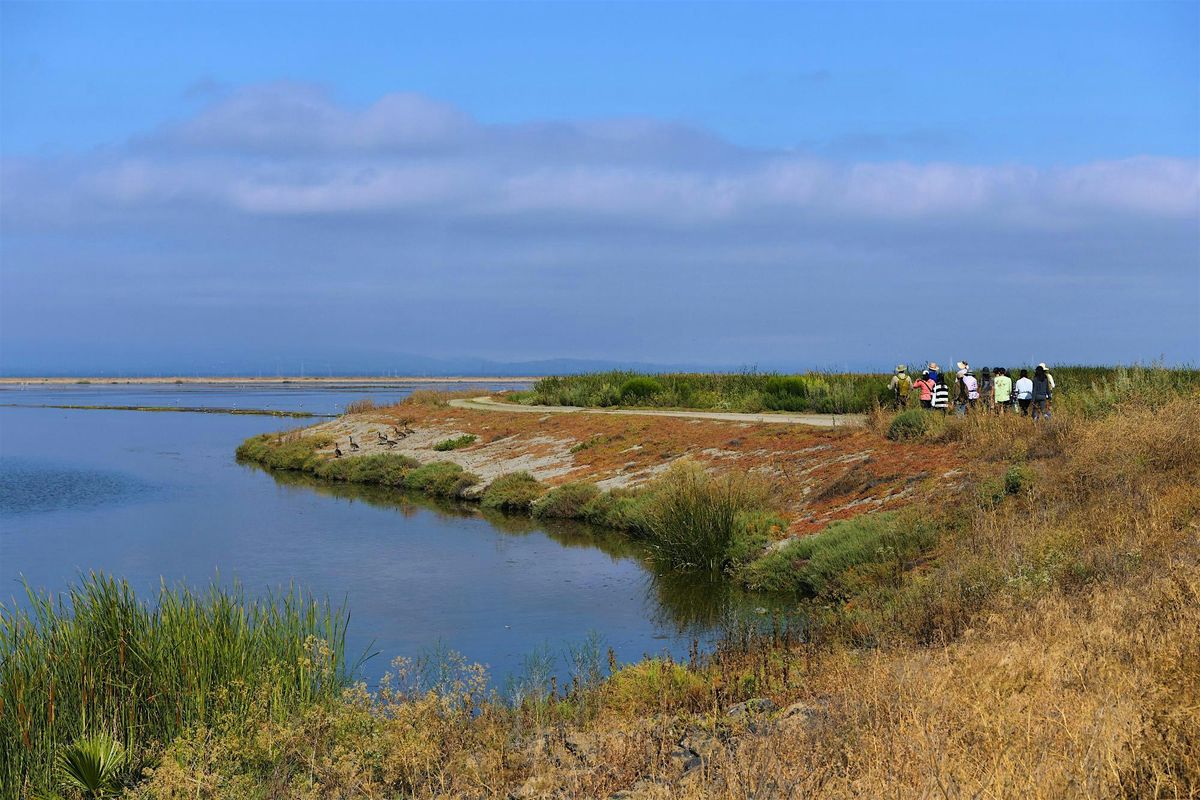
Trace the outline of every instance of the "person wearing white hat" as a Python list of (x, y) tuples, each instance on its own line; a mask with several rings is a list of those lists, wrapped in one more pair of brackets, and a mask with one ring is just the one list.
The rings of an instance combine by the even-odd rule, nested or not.
[(1045, 362), (1040, 362), (1037, 366), (1045, 372), (1051, 392), (1055, 389), (1055, 382), (1053, 376), (1050, 371)]

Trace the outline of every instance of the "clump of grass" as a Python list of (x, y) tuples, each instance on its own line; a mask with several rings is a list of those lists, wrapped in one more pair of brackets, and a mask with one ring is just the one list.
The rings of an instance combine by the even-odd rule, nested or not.
[(889, 561), (901, 572), (907, 568), (907, 562), (932, 544), (934, 537), (933, 527), (915, 516), (891, 512), (860, 516), (832, 523), (820, 533), (796, 539), (781, 548), (746, 565), (738, 574), (739, 580), (750, 589), (764, 591), (796, 591), (812, 596), (844, 594), (851, 586), (850, 573), (856, 568)]
[(909, 409), (896, 414), (887, 429), (887, 438), (896, 441), (901, 441), (919, 438), (925, 433), (929, 426), (930, 412), (923, 409)]
[(645, 376), (639, 376), (630, 378), (621, 384), (618, 392), (621, 402), (630, 405), (643, 402), (663, 391), (663, 386), (655, 379)]
[(351, 402), (346, 405), (345, 414), (360, 414), (374, 411), (377, 407), (374, 401), (370, 398), (362, 398)]
[(419, 462), (411, 457), (393, 453), (379, 453), (370, 455), (339, 459), (320, 459), (307, 470), (317, 477), (336, 481), (397, 487), (405, 486), (408, 473), (419, 466)]
[(332, 437), (321, 435), (306, 435), (299, 431), (292, 431), (282, 434), (267, 433), (252, 437), (241, 444), (237, 449), (236, 454), (238, 458), (255, 462), (271, 469), (288, 470), (311, 470), (315, 465), (318, 458), (318, 451), (329, 446), (333, 442)]
[(604, 443), (607, 441), (607, 437), (598, 435), (576, 444), (571, 447), (569, 452), (573, 454), (585, 451)]
[(432, 449), (441, 452), (449, 451), (468, 446), (476, 442), (478, 437), (473, 434), (464, 434), (457, 437), (449, 438), (439, 442), (433, 445)]
[(512, 512), (528, 512), (545, 491), (545, 487), (527, 472), (517, 472), (503, 475), (495, 479), (485, 490), (482, 497), (483, 508)]
[(239, 585), (226, 589), (214, 586), (204, 593), (163, 586), (152, 604), (139, 599), (127, 582), (94, 573), (59, 595), (41, 594), (26, 586), (27, 603), (17, 607), (0, 606), (0, 783), (21, 797), (52, 790), (57, 781), (55, 757), (81, 738), (102, 734), (113, 737), (127, 755), (125, 777), (136, 775), (153, 754), (153, 742), (168, 742), (190, 725), (209, 723), (238, 709), (239, 693), (265, 691), (272, 713), (283, 716), (320, 701), (333, 701), (346, 683), (350, 671), (343, 655), (346, 613), (293, 591), (263, 600), (248, 600)]
[(464, 470), (460, 465), (450, 462), (434, 462), (419, 466), (408, 472), (405, 478), (404, 486), (433, 496), (452, 499), (461, 497), (465, 491), (479, 482), (478, 476)]
[(585, 515), (585, 508), (600, 494), (600, 490), (593, 484), (577, 482), (572, 482), (553, 488), (534, 503), (532, 507), (533, 516), (539, 518), (582, 519)]
[(645, 490), (619, 488), (598, 494), (582, 508), (582, 518), (593, 524), (631, 533), (639, 533), (645, 529), (645, 509), (651, 494)]
[(644, 510), (644, 534), (657, 560), (681, 571), (701, 569), (716, 571), (726, 562), (730, 546), (738, 531), (738, 517), (742, 512), (760, 510), (766, 503), (766, 489), (742, 475), (734, 472), (711, 477), (700, 464), (688, 461), (677, 462), (655, 483)]

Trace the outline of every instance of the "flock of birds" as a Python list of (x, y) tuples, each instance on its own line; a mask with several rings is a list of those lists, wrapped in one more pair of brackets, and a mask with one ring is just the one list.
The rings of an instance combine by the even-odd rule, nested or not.
[[(410, 420), (403, 420), (400, 426), (392, 425), (391, 429), (395, 437), (391, 438), (381, 430), (376, 430), (379, 444), (391, 449), (400, 444), (402, 439), (416, 432), (410, 426)], [(348, 446), (351, 452), (360, 450), (360, 444), (356, 442), (350, 433)], [(334, 458), (341, 458), (343, 453), (338, 442), (335, 441), (334, 450)]]

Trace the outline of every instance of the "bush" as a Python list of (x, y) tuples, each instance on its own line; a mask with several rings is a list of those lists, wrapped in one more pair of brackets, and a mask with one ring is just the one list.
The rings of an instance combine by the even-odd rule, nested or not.
[(585, 515), (585, 508), (601, 493), (594, 484), (574, 482), (562, 485), (553, 489), (539, 499), (532, 505), (533, 516), (540, 518), (582, 519)]
[(887, 431), (887, 438), (896, 441), (901, 441), (919, 438), (928, 430), (930, 413), (922, 409), (910, 409), (898, 413), (893, 419)]
[(329, 459), (318, 462), (310, 471), (318, 477), (348, 482), (399, 487), (404, 486), (409, 472), (419, 466), (419, 462), (412, 458), (398, 454), (383, 453), (366, 456), (340, 459)]
[(599, 494), (586, 504), (583, 509), (583, 518), (593, 524), (633, 533), (642, 533), (645, 528), (645, 509), (649, 496), (647, 492), (631, 489), (613, 489), (613, 490)]
[(737, 576), (747, 588), (765, 591), (798, 591), (813, 596), (843, 594), (848, 585), (849, 574), (857, 568), (891, 560), (900, 566), (931, 544), (933, 539), (932, 527), (921, 520), (892, 513), (882, 513), (862, 516), (832, 523), (820, 533), (798, 539), (746, 566)]
[[(620, 387), (619, 394), (621, 402), (627, 404), (636, 404), (646, 400), (663, 391), (663, 386), (655, 379), (643, 376), (638, 376), (625, 381)], [(586, 402), (578, 404), (586, 405)]]
[(1007, 494), (1014, 495), (1020, 493), (1023, 489), (1027, 489), (1032, 483), (1034, 475), (1030, 468), (1020, 465), (1012, 465), (1005, 473), (1003, 481), (1004, 489)]
[(772, 511), (758, 510), (740, 512), (735, 519), (735, 532), (726, 553), (727, 561), (734, 570), (760, 556), (769, 542), (788, 527), (787, 521)]
[(641, 716), (653, 713), (662, 708), (693, 705), (692, 699), (705, 697), (708, 687), (706, 678), (682, 665), (654, 658), (621, 669), (612, 674), (603, 688), (605, 705), (616, 713), (628, 716)]
[(682, 460), (673, 465), (667, 473), (652, 486), (644, 516), (645, 533), (656, 558), (674, 569), (683, 570), (704, 569), (717, 570), (726, 562), (730, 546), (737, 533), (739, 515), (743, 512), (760, 510), (765, 503), (765, 490), (739, 473), (710, 476), (701, 465)]
[(430, 495), (447, 498), (460, 498), (464, 491), (479, 482), (478, 476), (463, 470), (460, 465), (450, 462), (435, 462), (417, 467), (407, 474), (404, 484), (406, 488), (424, 492)]
[(465, 434), (457, 437), (449, 438), (433, 445), (432, 449), (441, 452), (449, 451), (468, 446), (477, 441), (477, 436), (472, 434)]
[(500, 476), (489, 485), (483, 494), (482, 503), (485, 508), (514, 512), (528, 512), (533, 504), (545, 491), (544, 486), (527, 472), (517, 472)]

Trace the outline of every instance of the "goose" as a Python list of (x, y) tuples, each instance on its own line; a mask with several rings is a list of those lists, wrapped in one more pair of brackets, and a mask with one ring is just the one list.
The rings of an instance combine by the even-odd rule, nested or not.
[(354, 442), (352, 434), (349, 437), (349, 444), (351, 451), (358, 451), (361, 447), (356, 443)]
[(381, 431), (376, 430), (376, 432), (380, 444), (388, 445), (390, 441), (386, 435)]
[(339, 447), (335, 441), (334, 456), (335, 458), (339, 458), (342, 456), (342, 452)]

